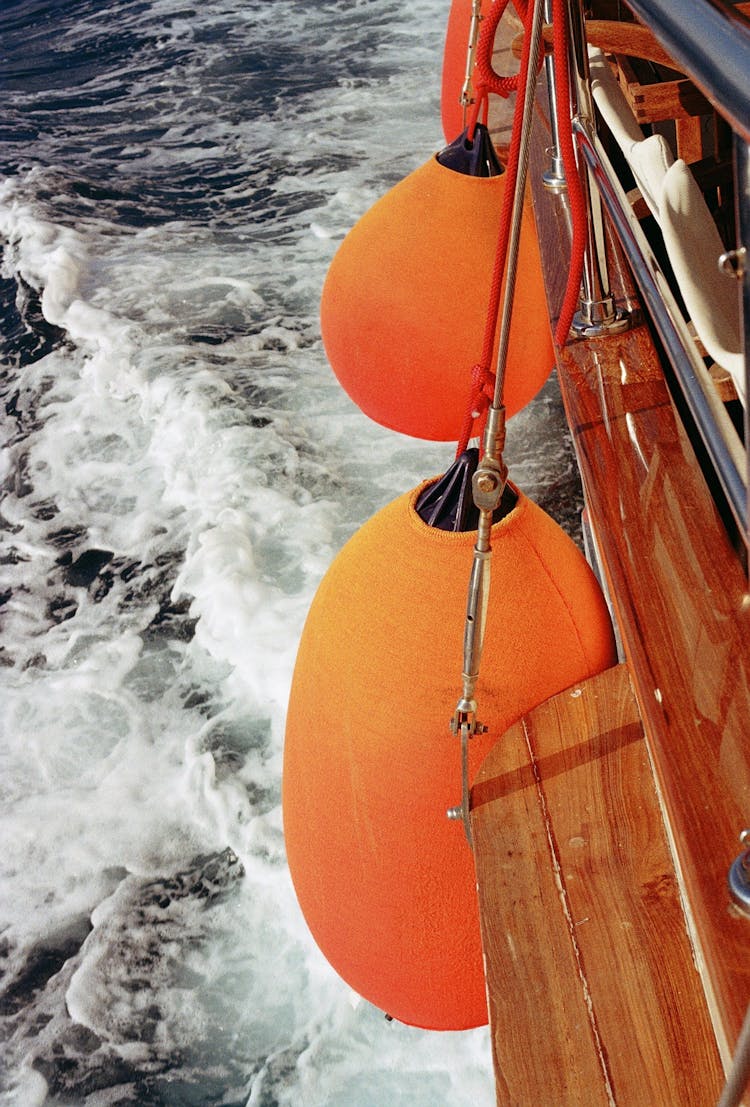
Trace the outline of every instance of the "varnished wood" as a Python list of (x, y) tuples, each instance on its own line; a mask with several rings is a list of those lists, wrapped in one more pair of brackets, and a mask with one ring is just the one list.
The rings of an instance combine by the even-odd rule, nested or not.
[[(647, 124), (675, 119), (677, 154), (689, 163), (699, 160), (703, 154), (700, 118), (713, 112), (711, 104), (692, 82), (675, 71), (677, 67), (649, 29), (639, 24), (613, 20), (587, 19), (585, 23), (588, 43), (613, 56), (613, 66), (620, 85), (638, 123)], [(550, 53), (552, 48), (553, 30), (551, 25), (546, 24), (541, 28), (545, 52)], [(524, 36), (522, 32), (513, 39), (510, 49), (516, 58), (521, 56)], [(650, 64), (649, 78), (639, 76), (631, 58)]]
[(711, 104), (695, 85), (686, 78), (649, 74), (649, 79), (630, 58), (622, 54), (616, 54), (617, 67), (616, 72), (620, 85), (637, 121), (642, 124), (674, 119), (687, 119), (709, 114), (713, 111)]
[[(592, 18), (586, 20), (586, 28), (587, 40), (589, 44), (602, 50), (606, 53), (639, 58), (678, 71), (680, 67), (663, 48), (650, 30), (641, 24), (615, 19)], [(542, 28), (542, 38), (546, 54), (552, 51), (553, 29), (551, 24), (544, 24)], [(511, 50), (514, 57), (521, 58), (523, 43), (523, 32), (512, 38)], [(745, 15), (750, 15), (750, 3), (743, 2), (734, 5), (735, 9)]]
[(701, 122), (700, 118), (692, 117), (683, 118), (678, 116), (675, 121), (676, 143), (677, 155), (689, 164), (697, 161), (703, 156), (703, 143)]
[[(728, 1062), (750, 997), (750, 921), (732, 910), (726, 887), (727, 871), (739, 851), (738, 834), (748, 823), (750, 812), (750, 609), (746, 575), (716, 508), (682, 422), (675, 409), (649, 329), (642, 323), (623, 335), (570, 342), (557, 351), (559, 377), (605, 575), (631, 673), (662, 798), (665, 817), (674, 846), (708, 1002), (723, 1059)], [(566, 278), (570, 228), (565, 193), (551, 194), (540, 184), (549, 137), (543, 120), (533, 144), (531, 175), (551, 316), (556, 320)], [(612, 289), (621, 307), (638, 308), (633, 282), (610, 235)]]
[(624, 665), (549, 700), (505, 734), (485, 761), (472, 790), (472, 821), (490, 1007), (498, 1105), (597, 1107), (687, 1104), (704, 1107), (716, 1102), (721, 1085), (720, 1064), (697, 972), (694, 967), (637, 708)]
[(722, 402), (727, 403), (738, 400), (736, 388), (733, 379), (727, 370), (716, 364), (713, 364), (710, 369), (712, 379)]
[[(674, 67), (673, 62), (648, 29), (638, 24), (611, 20), (591, 19), (586, 21), (586, 31), (589, 44), (607, 52), (639, 57), (662, 65)], [(553, 40), (553, 29), (551, 24), (545, 24), (541, 30), (546, 54), (551, 52)], [(521, 58), (524, 37), (522, 32), (514, 38), (511, 46), (514, 57)]]

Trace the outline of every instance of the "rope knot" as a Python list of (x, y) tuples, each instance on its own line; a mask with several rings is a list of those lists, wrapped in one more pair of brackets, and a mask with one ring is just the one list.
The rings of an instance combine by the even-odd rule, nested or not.
[(476, 362), (472, 368), (471, 375), (471, 388), (456, 455), (459, 456), (468, 446), (468, 442), (471, 437), (475, 422), (483, 417), (494, 397), (495, 375), (484, 362)]
[(472, 369), (471, 378), (471, 389), (469, 405), (473, 419), (480, 417), (494, 397), (495, 375), (484, 362), (476, 362)]

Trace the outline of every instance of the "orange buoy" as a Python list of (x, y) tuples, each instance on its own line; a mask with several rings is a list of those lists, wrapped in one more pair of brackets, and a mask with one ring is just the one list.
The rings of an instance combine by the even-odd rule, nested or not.
[[(416, 514), (415, 503), (424, 485), (385, 507), (357, 532), (334, 560), (313, 601), (300, 643), (288, 710), (282, 793), (286, 847), (291, 874), (304, 916), (322, 952), (351, 988), (402, 1022), (433, 1029), (464, 1029), (486, 1023), (487, 1013), (472, 855), (460, 826), (446, 818), (446, 810), (461, 800), (459, 743), (448, 726), (459, 695), (467, 589), (476, 531), (457, 533), (431, 528)], [(477, 689), (480, 717), (491, 729), (470, 742), (471, 775), (509, 725), (534, 705), (616, 661), (609, 617), (599, 586), (578, 548), (540, 508), (520, 493), (515, 507), (492, 530), (492, 580), (481, 676)]]
[[(434, 158), (407, 177), (376, 202), (344, 239), (329, 268), (321, 300), (321, 330), (327, 356), (339, 382), (354, 402), (372, 419), (388, 428), (419, 438), (452, 441), (459, 439), (470, 393), (472, 366), (481, 359), (506, 176), (476, 177), (452, 170)], [(533, 212), (528, 202), (523, 214), (518, 271), (503, 397), (509, 417), (534, 396), (551, 372), (553, 355)]]
[(465, 128), (464, 109), (460, 102), (460, 98), (465, 78), (472, 14), (473, 0), (452, 0), (446, 31), (443, 55), (441, 90), (441, 119), (444, 136), (449, 143)]

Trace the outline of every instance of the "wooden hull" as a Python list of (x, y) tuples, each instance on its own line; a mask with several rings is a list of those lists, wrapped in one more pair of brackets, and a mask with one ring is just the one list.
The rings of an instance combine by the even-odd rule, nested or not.
[[(669, 388), (654, 338), (640, 310), (637, 290), (610, 231), (611, 287), (619, 305), (633, 312), (637, 325), (618, 335), (569, 342), (556, 350), (558, 373), (603, 576), (623, 648), (625, 665), (540, 708), (501, 739), (474, 785), (472, 818), (499, 1104), (707, 1105), (716, 1103), (750, 998), (750, 921), (732, 906), (727, 886), (728, 870), (741, 849), (739, 835), (750, 819), (750, 609), (745, 571), (724, 524)], [(562, 299), (570, 247), (570, 222), (566, 193), (546, 190), (541, 180), (551, 136), (540, 107), (530, 169), (553, 330)]]
[[(726, 879), (750, 811), (750, 744), (748, 733), (750, 694), (750, 608), (747, 603), (747, 579), (737, 551), (733, 548), (665, 380), (664, 371), (648, 326), (644, 322), (617, 336), (570, 342), (557, 351), (558, 371), (597, 544), (642, 717), (670, 835), (686, 893), (720, 1048), (726, 1057), (736, 1040), (750, 996), (750, 922), (731, 911)], [(543, 249), (551, 258), (568, 228), (560, 216), (566, 198), (538, 196), (537, 213)], [(616, 299), (637, 313), (639, 304), (628, 270), (622, 263), (611, 272)], [(561, 303), (561, 274), (547, 285), (550, 305)], [(532, 175), (538, 177), (541, 165), (539, 149)], [(613, 240), (610, 257), (620, 257)]]

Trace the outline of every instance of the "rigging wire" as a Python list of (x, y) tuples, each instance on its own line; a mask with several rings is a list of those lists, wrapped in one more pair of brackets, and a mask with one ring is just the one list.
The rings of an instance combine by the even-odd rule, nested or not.
[[(494, 396), (496, 379), (490, 368), (502, 293), (502, 283), (507, 260), (514, 196), (516, 192), (522, 127), (522, 115), (531, 44), (529, 32), (524, 37), (524, 50), (518, 76), (506, 77), (497, 73), (491, 63), (497, 28), (510, 0), (498, 0), (484, 19), (476, 54), (477, 83), (475, 104), (468, 123), (468, 136), (470, 140), (480, 111), (485, 110), (490, 92), (506, 98), (513, 90), (518, 93), (506, 166), (505, 181), (497, 244), (480, 359), (472, 368), (471, 387), (456, 453), (457, 458), (467, 449), (468, 443)], [(514, 5), (527, 23), (528, 11), (520, 0)]]
[[(502, 456), (505, 432), (505, 410), (502, 400), (509, 331), (517, 268), (521, 221), (525, 194), (529, 144), (535, 88), (541, 50), (541, 33), (544, 0), (534, 0), (533, 9), (528, 17), (518, 87), (518, 100), (514, 117), (512, 149), (504, 198), (503, 224), (499, 238), (498, 253), (503, 252), (502, 266), (496, 262), (493, 292), (499, 300), (503, 269), (507, 260), (499, 350), (493, 397), (484, 433), (484, 454), (472, 482), (474, 501), (479, 511), (478, 527), (468, 591), (464, 638), (462, 689), (450, 726), (452, 733), (461, 739), (462, 805), (448, 810), (449, 817), (462, 820), (467, 840), (471, 844), (468, 748), (471, 737), (486, 730), (486, 726), (479, 722), (474, 694), (480, 666), (490, 588), (491, 534), (494, 513), (505, 490), (507, 471)], [(488, 322), (491, 353), (497, 313)]]

